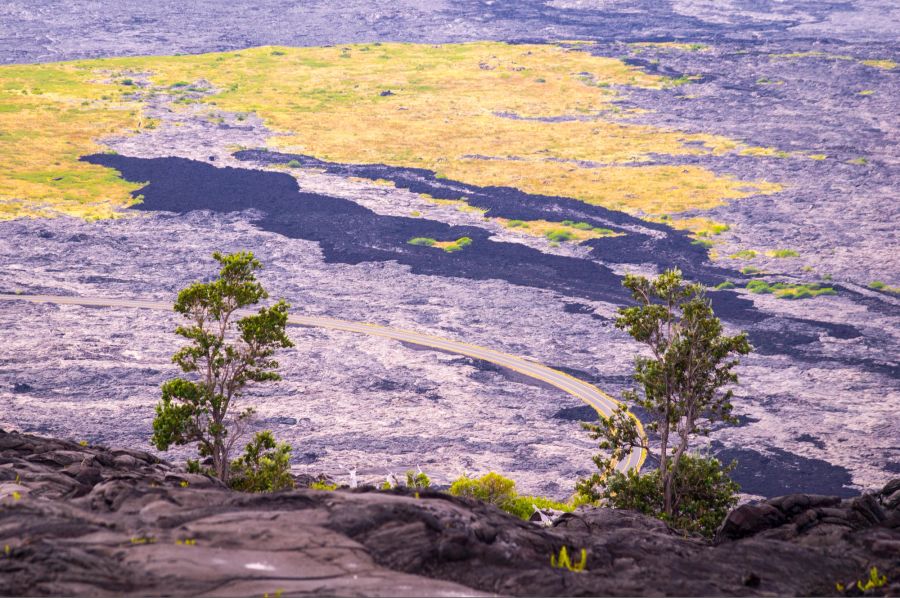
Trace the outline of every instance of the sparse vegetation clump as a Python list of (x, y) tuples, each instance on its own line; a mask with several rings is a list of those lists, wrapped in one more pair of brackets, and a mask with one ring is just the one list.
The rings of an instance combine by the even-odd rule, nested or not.
[(817, 283), (804, 284), (774, 283), (771, 284), (761, 279), (756, 279), (748, 282), (746, 288), (749, 292), (757, 294), (773, 294), (779, 298), (788, 299), (799, 299), (810, 298), (822, 295), (836, 295), (837, 291), (832, 287), (823, 287)]
[(406, 242), (411, 245), (433, 247), (441, 249), (448, 253), (458, 252), (472, 244), (473, 240), (469, 237), (462, 237), (453, 241), (438, 241), (434, 239), (425, 237), (415, 237)]
[(775, 250), (767, 251), (767, 256), (775, 258), (786, 258), (799, 257), (799, 253), (797, 251), (790, 249), (779, 249)]
[(687, 530), (711, 534), (711, 521), (733, 505), (737, 488), (717, 460), (691, 454), (689, 450), (693, 436), (706, 434), (715, 422), (732, 423), (732, 390), (724, 388), (737, 383), (736, 367), (740, 357), (751, 350), (746, 334), (726, 335), (720, 320), (715, 315), (701, 285), (683, 282), (681, 271), (669, 270), (652, 280), (628, 274), (622, 282), (638, 305), (621, 308), (615, 325), (649, 348), (650, 355), (636, 357), (634, 379), (639, 388), (624, 393), (625, 399), (640, 406), (649, 416), (648, 429), (659, 434), (660, 442), (656, 455), (660, 465), (656, 471), (642, 476), (637, 472), (622, 473), (614, 467), (633, 450), (651, 450), (637, 420), (622, 404), (609, 416), (601, 416), (598, 424), (582, 424), (604, 452), (593, 457), (599, 472), (578, 482), (576, 490), (581, 500), (637, 509)]
[(741, 250), (728, 256), (733, 259), (751, 259), (757, 257), (757, 252), (754, 250)]
[[(254, 272), (263, 266), (249, 251), (225, 255), (216, 252), (212, 255), (221, 267), (218, 278), (208, 283), (195, 283), (179, 292), (173, 309), (187, 319), (187, 324), (176, 327), (176, 333), (189, 341), (173, 355), (173, 360), (189, 378), (177, 377), (162, 384), (162, 400), (157, 404), (151, 443), (163, 452), (173, 445), (197, 444), (200, 457), (211, 461), (210, 472), (225, 483), (231, 483), (232, 463), (230, 457), (237, 443), (249, 428), (254, 411), (249, 407), (235, 413), (235, 404), (248, 384), (280, 380), (273, 355), (278, 349), (294, 346), (285, 334), (289, 305), (282, 300), (253, 314), (238, 318), (239, 311), (269, 296), (257, 279)], [(262, 434), (249, 443), (245, 456), (238, 460), (244, 482), (255, 487), (260, 484), (280, 485), (279, 473), (289, 458), (290, 449), (282, 445), (276, 446), (270, 435)], [(195, 461), (192, 468), (199, 470), (201, 465)]]
[(564, 229), (554, 229), (549, 231), (544, 235), (550, 240), (559, 243), (569, 241), (575, 238), (572, 232)]

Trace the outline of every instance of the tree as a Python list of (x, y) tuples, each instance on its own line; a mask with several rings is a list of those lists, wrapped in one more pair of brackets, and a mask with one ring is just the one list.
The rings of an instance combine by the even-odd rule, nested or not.
[(157, 406), (152, 442), (159, 450), (168, 450), (169, 446), (196, 442), (201, 457), (211, 458), (213, 473), (225, 483), (229, 482), (230, 456), (235, 445), (248, 428), (253, 411), (250, 407), (235, 413), (234, 404), (249, 383), (281, 380), (276, 371), (278, 364), (272, 357), (277, 349), (294, 346), (285, 334), (289, 305), (282, 300), (253, 314), (244, 315), (239, 311), (269, 296), (253, 274), (263, 266), (249, 251), (225, 255), (216, 252), (212, 255), (221, 267), (218, 278), (208, 283), (197, 282), (180, 291), (173, 309), (188, 320), (188, 324), (176, 327), (176, 333), (190, 342), (174, 354), (173, 360), (185, 374), (194, 374), (191, 380), (179, 377), (166, 381), (162, 386), (162, 398)]
[[(636, 357), (634, 378), (639, 388), (623, 393), (624, 399), (640, 406), (652, 418), (646, 429), (658, 433), (660, 442), (658, 453), (659, 469), (654, 478), (661, 498), (661, 513), (671, 520), (687, 497), (678, 495), (694, 486), (678, 486), (679, 472), (693, 436), (708, 433), (711, 424), (718, 422), (732, 423), (732, 390), (723, 388), (739, 381), (733, 369), (751, 349), (745, 333), (727, 336), (700, 284), (685, 284), (679, 269), (671, 269), (651, 281), (643, 276), (626, 275), (622, 285), (630, 290), (637, 305), (621, 308), (615, 325), (649, 348), (650, 356)], [(577, 487), (579, 494), (595, 500), (611, 492), (598, 490), (606, 479), (616, 477), (615, 464), (634, 448), (650, 450), (633, 417), (623, 405), (608, 417), (600, 417), (600, 424), (584, 424), (591, 435), (608, 454), (595, 456), (594, 460), (600, 471), (590, 478), (580, 481)], [(690, 457), (692, 466), (696, 464), (698, 457)], [(623, 484), (622, 478), (615, 478), (616, 483)]]

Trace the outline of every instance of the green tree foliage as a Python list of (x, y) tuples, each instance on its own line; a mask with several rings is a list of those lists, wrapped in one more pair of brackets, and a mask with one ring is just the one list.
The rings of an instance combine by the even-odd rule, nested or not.
[(256, 433), (251, 442), (247, 444), (243, 455), (231, 463), (231, 476), (230, 485), (235, 489), (247, 492), (272, 492), (294, 488), (295, 483), (290, 474), (291, 445), (284, 443), (277, 443), (273, 435), (269, 430)]
[(730, 509), (736, 505), (739, 486), (727, 476), (733, 468), (733, 464), (725, 467), (716, 459), (686, 452), (682, 457), (673, 480), (673, 502), (671, 514), (666, 513), (659, 468), (642, 476), (632, 469), (625, 474), (614, 472), (606, 481), (601, 494), (606, 504), (615, 508), (636, 510), (661, 519), (677, 529), (712, 536)]
[(247, 430), (253, 410), (248, 408), (235, 413), (234, 404), (248, 384), (279, 380), (278, 363), (272, 357), (277, 349), (293, 346), (285, 333), (289, 305), (282, 300), (255, 313), (243, 313), (239, 311), (269, 296), (254, 275), (262, 266), (252, 253), (246, 252), (224, 255), (217, 252), (212, 255), (221, 267), (218, 278), (208, 283), (194, 283), (180, 292), (173, 309), (186, 318), (187, 324), (176, 327), (176, 333), (189, 342), (174, 354), (173, 360), (191, 379), (179, 377), (169, 380), (162, 385), (162, 400), (157, 404), (152, 442), (159, 450), (167, 450), (170, 446), (197, 443), (200, 456), (212, 460), (213, 473), (224, 482), (229, 483), (230, 456), (236, 443)]
[(676, 479), (684, 462), (689, 464), (681, 476), (697, 474), (711, 483), (719, 478), (705, 474), (718, 461), (710, 460), (701, 468), (695, 458), (686, 457), (692, 437), (708, 433), (711, 423), (732, 421), (732, 391), (723, 388), (738, 382), (733, 370), (739, 361), (738, 356), (747, 354), (752, 350), (745, 333), (727, 336), (701, 285), (685, 283), (679, 270), (673, 268), (652, 280), (639, 276), (627, 275), (622, 284), (630, 290), (637, 305), (620, 309), (616, 324), (649, 349), (649, 356), (636, 357), (634, 378), (638, 388), (623, 394), (625, 399), (640, 406), (652, 418), (647, 429), (659, 434), (660, 446), (658, 450), (659, 470), (644, 482), (633, 481), (637, 474), (620, 477), (615, 476), (614, 465), (636, 447), (650, 450), (634, 419), (623, 406), (597, 424), (584, 424), (592, 437), (606, 453), (595, 456), (594, 460), (600, 472), (577, 484), (579, 494), (593, 501), (609, 495), (609, 484), (629, 483), (636, 496), (642, 496), (648, 483), (655, 480), (661, 499), (659, 512), (672, 522), (678, 519), (677, 509), (687, 508), (692, 498), (688, 496), (678, 496), (678, 492), (700, 492), (693, 483), (679, 485)]

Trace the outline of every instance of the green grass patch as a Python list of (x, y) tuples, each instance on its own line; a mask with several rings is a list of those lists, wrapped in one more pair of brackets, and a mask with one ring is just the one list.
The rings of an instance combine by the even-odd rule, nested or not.
[(757, 279), (748, 282), (746, 288), (749, 292), (757, 294), (773, 294), (778, 297), (784, 299), (792, 300), (816, 297), (820, 295), (835, 295), (838, 293), (831, 287), (823, 287), (816, 283), (805, 284), (773, 283), (771, 284), (763, 280)]
[(722, 290), (735, 288), (735, 284), (733, 282), (729, 281), (725, 281), (713, 287), (717, 290)]
[(446, 253), (452, 253), (460, 251), (466, 247), (472, 244), (472, 239), (468, 237), (461, 237), (455, 241), (447, 244), (443, 244), (439, 243), (437, 245), (443, 249)]
[(780, 249), (776, 250), (768, 251), (767, 254), (769, 257), (778, 258), (788, 258), (799, 257), (799, 253), (797, 251), (790, 249)]
[(569, 241), (575, 238), (575, 235), (570, 231), (563, 229), (552, 229), (546, 232), (545, 236), (552, 241), (557, 243), (562, 242)]
[(417, 237), (410, 239), (407, 243), (412, 245), (421, 246), (434, 246), (437, 241), (434, 239), (422, 237)]
[(510, 220), (507, 222), (507, 226), (511, 228), (524, 227), (528, 228), (526, 227), (528, 226), (526, 222), (521, 220)]

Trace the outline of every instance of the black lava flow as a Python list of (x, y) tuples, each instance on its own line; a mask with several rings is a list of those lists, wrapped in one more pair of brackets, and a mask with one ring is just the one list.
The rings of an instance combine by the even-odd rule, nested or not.
[[(453, 226), (429, 219), (380, 215), (347, 199), (300, 191), (296, 179), (288, 174), (230, 167), (222, 168), (183, 158), (136, 158), (113, 154), (98, 154), (84, 157), (84, 161), (116, 169), (130, 182), (150, 182), (132, 194), (144, 199), (135, 209), (181, 213), (200, 210), (224, 213), (254, 210), (262, 215), (253, 223), (262, 229), (289, 237), (315, 241), (320, 245), (326, 262), (354, 264), (392, 260), (410, 267), (413, 273), (478, 280), (500, 279), (513, 284), (555, 291), (565, 296), (623, 304), (632, 301), (621, 285), (621, 278), (604, 265), (590, 259), (550, 255), (521, 244), (490, 240), (490, 232), (474, 226)], [(594, 258), (617, 263), (652, 263), (661, 268), (679, 266), (688, 278), (712, 285), (726, 278), (745, 278), (739, 273), (709, 265), (704, 249), (693, 245), (687, 235), (661, 224), (644, 222), (629, 215), (567, 198), (527, 194), (509, 187), (480, 187), (436, 178), (431, 171), (374, 165), (331, 164), (307, 156), (258, 151), (246, 151), (235, 154), (239, 159), (273, 163), (296, 161), (340, 175), (392, 180), (398, 187), (448, 200), (466, 196), (470, 204), (487, 210), (491, 215), (514, 219), (578, 220), (613, 229), (629, 228), (624, 236), (588, 240)], [(715, 311), (725, 320), (748, 329), (756, 351), (766, 354), (788, 354), (797, 359), (818, 362), (835, 358), (798, 351), (798, 346), (814, 343), (821, 333), (847, 339), (861, 334), (854, 327), (766, 314), (756, 309), (752, 302), (730, 291), (710, 292)], [(450, 253), (407, 243), (412, 237), (427, 237), (450, 242), (466, 235), (474, 244), (462, 251)], [(897, 364), (847, 358), (853, 365), (897, 377)], [(634, 231), (638, 227), (660, 232), (659, 238)]]
[[(481, 280), (498, 278), (514, 284), (558, 291), (567, 296), (623, 303), (629, 300), (621, 286), (621, 278), (593, 260), (549, 255), (520, 244), (491, 241), (488, 232), (478, 227), (454, 226), (419, 218), (380, 215), (347, 199), (300, 191), (296, 179), (287, 174), (236, 168), (220, 168), (201, 162), (179, 158), (142, 159), (110, 154), (99, 154), (82, 158), (88, 162), (116, 169), (129, 181), (149, 183), (133, 193), (144, 197), (136, 209), (180, 213), (202, 210), (225, 213), (253, 210), (260, 215), (254, 223), (262, 229), (295, 238), (318, 242), (328, 262), (349, 264), (393, 260), (410, 266), (414, 273)], [(390, 179), (402, 187), (440, 197), (458, 198), (463, 190), (472, 204), (513, 219), (576, 218), (603, 226), (630, 224), (649, 225), (630, 216), (566, 199), (528, 195), (506, 188), (481, 188), (443, 181), (429, 182), (427, 172), (383, 167), (357, 167), (314, 163), (335, 173)], [(764, 314), (752, 308), (752, 303), (731, 293), (712, 293), (717, 311), (750, 325), (751, 340), (761, 353), (788, 353), (794, 358), (820, 362), (824, 356), (805, 355), (797, 347), (816, 340), (818, 331), (829, 331), (842, 338), (853, 338), (860, 333), (851, 327)], [(788, 453), (772, 456), (745, 449), (734, 475), (746, 492), (770, 496), (781, 493), (792, 484), (798, 470), (815, 472), (823, 492), (843, 494), (849, 478), (846, 470), (816, 459), (804, 459)], [(628, 252), (652, 263), (684, 264), (687, 271), (709, 275), (715, 269), (691, 265), (690, 259), (701, 259), (685, 237), (660, 228), (667, 235), (661, 241), (642, 235), (640, 247), (627, 247)], [(427, 247), (408, 245), (408, 240), (416, 235), (451, 241), (466, 235), (474, 240), (472, 247), (450, 254)], [(626, 253), (626, 246), (613, 239), (598, 239), (592, 251), (605, 255)], [(591, 316), (579, 303), (566, 303), (564, 311)], [(561, 412), (556, 415), (563, 419), (583, 417), (582, 411)], [(723, 459), (739, 456), (725, 452)], [(312, 165), (311, 158), (304, 158), (304, 165)]]

